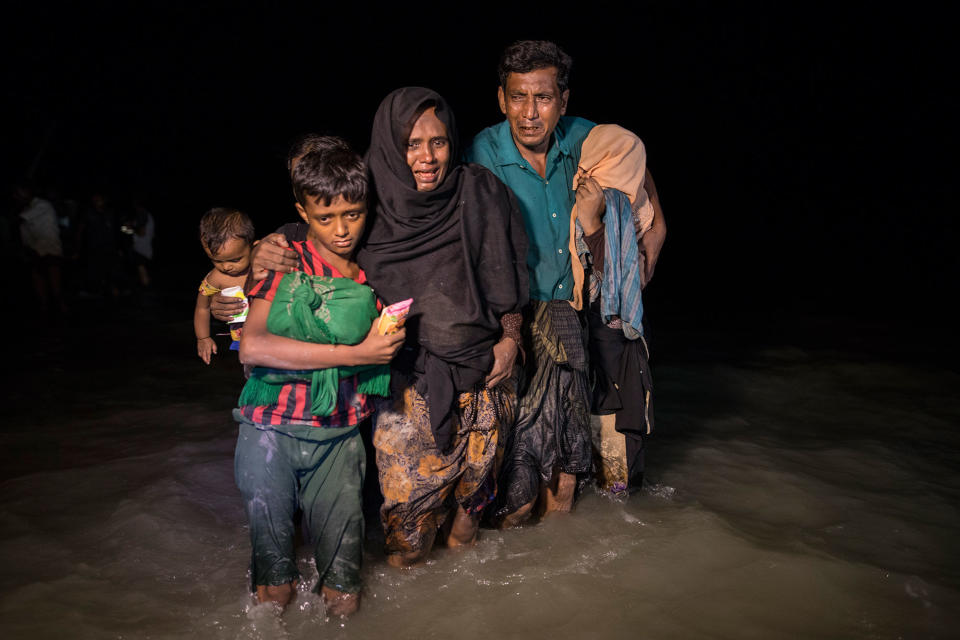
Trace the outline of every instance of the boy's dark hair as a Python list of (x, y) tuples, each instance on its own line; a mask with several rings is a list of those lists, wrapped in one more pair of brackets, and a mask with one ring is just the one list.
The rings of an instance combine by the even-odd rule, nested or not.
[(309, 133), (301, 136), (291, 145), (287, 155), (286, 165), (288, 172), (292, 172), (293, 161), (311, 152), (320, 152), (322, 153), (336, 149), (349, 151), (350, 147), (346, 140), (337, 136), (322, 135), (314, 133)]
[(307, 205), (307, 198), (319, 198), (323, 200), (324, 206), (328, 206), (332, 200), (339, 196), (350, 202), (365, 202), (367, 197), (368, 183), (366, 167), (358, 154), (347, 148), (336, 148), (323, 151), (312, 151), (303, 156), (296, 166), (291, 177), (295, 197), (302, 207)]
[(207, 211), (201, 219), (199, 227), (199, 237), (204, 246), (212, 253), (217, 253), (229, 238), (236, 237), (252, 245), (255, 239), (255, 231), (251, 219), (245, 214), (235, 209), (218, 207)]
[(561, 94), (568, 89), (569, 73), (572, 66), (572, 58), (553, 42), (537, 40), (526, 40), (515, 42), (504, 50), (498, 66), (500, 84), (505, 90), (507, 85), (507, 78), (510, 73), (522, 74), (545, 68), (553, 67), (557, 68), (557, 81)]

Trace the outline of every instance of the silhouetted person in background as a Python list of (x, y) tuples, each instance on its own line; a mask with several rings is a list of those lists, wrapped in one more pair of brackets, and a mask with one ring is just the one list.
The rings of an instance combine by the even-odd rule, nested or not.
[(134, 205), (132, 225), (134, 231), (132, 241), (132, 259), (140, 287), (145, 288), (149, 287), (151, 283), (150, 269), (153, 261), (154, 249), (153, 245), (155, 232), (155, 225), (154, 216), (137, 200)]
[(34, 195), (32, 187), (21, 183), (14, 188), (14, 199), (19, 208), (20, 235), (26, 262), (30, 270), (33, 290), (39, 304), (41, 313), (49, 311), (62, 314), (66, 311), (61, 288), (61, 264), (63, 255), (58, 217), (55, 210), (50, 202)]
[(80, 257), (86, 268), (85, 290), (90, 296), (99, 297), (117, 294), (115, 275), (117, 263), (117, 233), (115, 216), (105, 196), (100, 192), (94, 192), (82, 216), (82, 227), (80, 233)]

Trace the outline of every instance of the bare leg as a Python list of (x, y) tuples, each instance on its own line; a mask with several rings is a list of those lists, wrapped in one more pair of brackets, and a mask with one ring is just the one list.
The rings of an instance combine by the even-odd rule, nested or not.
[(360, 603), (360, 593), (348, 593), (335, 590), (324, 585), (321, 588), (321, 594), (324, 601), (327, 613), (332, 616), (348, 616), (354, 613), (359, 609)]
[(558, 471), (553, 474), (551, 481), (547, 487), (544, 495), (545, 501), (544, 516), (553, 513), (569, 513), (572, 509), (576, 485), (576, 475)]
[(57, 312), (66, 314), (67, 310), (62, 294), (62, 281), (60, 263), (54, 263), (49, 265), (48, 270), (48, 274), (52, 301), (56, 308)]
[(447, 546), (450, 548), (458, 548), (475, 544), (479, 527), (480, 513), (472, 514), (466, 513), (460, 505), (458, 505), (455, 514), (451, 528), (447, 540)]
[(34, 291), (42, 311), (46, 311), (48, 307), (48, 289), (46, 275), (41, 265), (35, 265), (32, 270), (32, 279)]
[(293, 598), (296, 593), (296, 582), (293, 582), (275, 586), (267, 585), (257, 585), (257, 595), (259, 602), (274, 602), (284, 609)]

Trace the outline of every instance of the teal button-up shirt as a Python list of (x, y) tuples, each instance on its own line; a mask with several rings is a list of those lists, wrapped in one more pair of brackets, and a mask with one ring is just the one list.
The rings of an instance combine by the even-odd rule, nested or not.
[(483, 165), (491, 171), (514, 192), (519, 202), (529, 240), (527, 262), (530, 279), (530, 298), (540, 300), (570, 300), (573, 293), (573, 280), (569, 250), (570, 213), (575, 201), (572, 183), (580, 158), (582, 142), (595, 124), (582, 118), (561, 117), (546, 157), (546, 177), (542, 178), (522, 156), (516, 146), (507, 120), (485, 129), (476, 136), (467, 154), (467, 161)]

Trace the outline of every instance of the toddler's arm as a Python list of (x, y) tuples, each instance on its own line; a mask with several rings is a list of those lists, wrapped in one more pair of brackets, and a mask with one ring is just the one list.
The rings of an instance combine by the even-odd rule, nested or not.
[(217, 348), (215, 340), (211, 337), (210, 320), (210, 297), (198, 292), (194, 315), (194, 327), (197, 345), (197, 351), (198, 355), (206, 364), (210, 364), (211, 355), (217, 353)]

